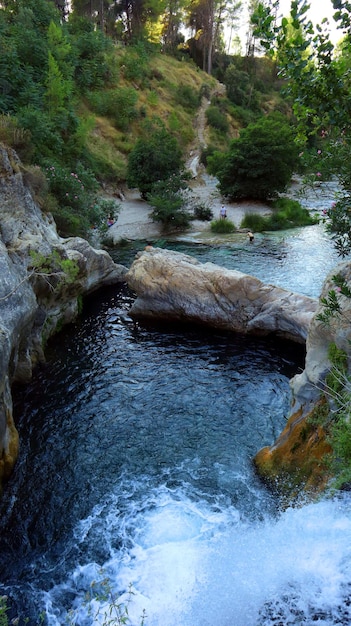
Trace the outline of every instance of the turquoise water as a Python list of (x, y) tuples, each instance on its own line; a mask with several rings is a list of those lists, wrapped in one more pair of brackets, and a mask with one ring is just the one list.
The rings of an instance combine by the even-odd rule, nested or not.
[[(315, 225), (308, 227), (270, 233), (256, 234), (254, 242), (250, 244), (245, 235), (233, 235), (232, 240), (210, 245), (188, 241), (164, 240), (153, 241), (153, 245), (179, 251), (192, 256), (203, 262), (211, 262), (227, 268), (241, 271), (255, 276), (264, 282), (285, 288), (295, 292), (314, 297), (318, 297), (327, 273), (335, 267), (339, 261), (332, 242), (326, 233), (323, 225)], [(126, 248), (111, 250), (110, 252), (115, 261), (130, 266), (137, 251), (143, 250), (146, 242), (135, 242)]]

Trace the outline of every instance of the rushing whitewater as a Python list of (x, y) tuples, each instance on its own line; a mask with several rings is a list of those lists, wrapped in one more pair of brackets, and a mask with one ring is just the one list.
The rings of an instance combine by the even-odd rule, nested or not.
[[(107, 576), (113, 583), (113, 592), (117, 598), (132, 583), (134, 594), (129, 605), (129, 613), (133, 624), (141, 623), (140, 617), (145, 609), (146, 617), (145, 623), (151, 626), (255, 626), (299, 624), (351, 624), (350, 586), (351, 582), (351, 500), (346, 497), (288, 510), (274, 518), (268, 516), (262, 520), (249, 520), (227, 502), (208, 502), (198, 493), (189, 492), (186, 486), (172, 490), (162, 487), (149, 491), (142, 481), (132, 492), (133, 500), (121, 520), (119, 497), (111, 495), (109, 502), (97, 507), (88, 518), (82, 521), (76, 531), (77, 542), (85, 541), (89, 534), (109, 546), (110, 556), (103, 564), (103, 572), (99, 564), (91, 562), (74, 570), (66, 582), (46, 595), (50, 624), (64, 624), (64, 615), (55, 616), (53, 608), (59, 606), (64, 597), (75, 596), (77, 624), (85, 624), (90, 611), (101, 611), (94, 623), (103, 624), (103, 616), (110, 606), (95, 600), (88, 602), (83, 597), (90, 584)], [(116, 536), (125, 545), (116, 551)], [(123, 485), (128, 491), (132, 485)]]

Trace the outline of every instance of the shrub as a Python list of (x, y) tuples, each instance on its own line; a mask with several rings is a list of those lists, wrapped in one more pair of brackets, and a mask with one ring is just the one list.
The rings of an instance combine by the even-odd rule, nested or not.
[(218, 107), (214, 106), (210, 106), (206, 111), (206, 116), (208, 124), (222, 133), (227, 133), (229, 129), (228, 121), (224, 113), (221, 112)]
[(163, 181), (159, 181), (153, 185), (152, 192), (147, 197), (149, 203), (153, 208), (151, 215), (153, 221), (160, 222), (163, 226), (165, 230), (177, 228), (185, 229), (189, 227), (191, 219), (190, 213), (184, 209), (185, 199), (181, 192), (185, 188), (185, 184), (181, 176), (175, 176)]
[(215, 220), (211, 222), (211, 231), (215, 233), (226, 234), (231, 233), (235, 231), (235, 227), (234, 223), (227, 219), (218, 219), (220, 220)]
[(246, 228), (253, 232), (262, 232), (267, 229), (267, 220), (264, 216), (254, 213), (256, 214), (246, 214), (241, 222), (240, 227), (244, 229)]
[(162, 123), (156, 121), (145, 124), (145, 135), (138, 140), (135, 145), (129, 156), (127, 172), (127, 182), (130, 187), (137, 187), (140, 191), (143, 199), (152, 191), (153, 185), (158, 181), (165, 181), (173, 175), (179, 173), (182, 165), (181, 152), (176, 140), (165, 128)]
[(292, 129), (281, 115), (275, 114), (263, 118), (243, 129), (239, 138), (232, 141), (229, 150), (216, 162), (215, 155), (209, 159), (209, 164), (213, 169), (219, 180), (219, 186), (222, 194), (234, 199), (250, 198), (260, 200), (265, 200), (276, 197), (279, 192), (284, 191), (290, 180), (298, 159), (298, 148), (294, 141), (294, 135)]
[(120, 130), (124, 131), (128, 129), (131, 121), (137, 117), (136, 103), (138, 98), (136, 90), (133, 88), (124, 87), (112, 90), (91, 92), (88, 95), (88, 99), (95, 112), (103, 116), (107, 116), (113, 119), (115, 126)]
[(216, 150), (215, 146), (214, 146), (210, 144), (208, 146), (204, 147), (202, 147), (200, 157), (200, 161), (206, 168), (208, 164), (208, 157), (209, 157), (213, 156)]
[(198, 92), (188, 85), (178, 85), (176, 92), (176, 102), (181, 105), (186, 109), (190, 111), (195, 111), (198, 107), (200, 103), (200, 97)]
[(77, 235), (85, 236), (89, 231), (91, 225), (95, 223), (95, 200), (98, 187), (98, 183), (92, 173), (79, 164), (74, 172), (66, 168), (56, 164), (46, 165), (45, 172), (49, 187), (49, 192), (55, 199), (57, 204), (53, 209), (53, 214), (60, 234), (64, 236)]
[(274, 215), (281, 216), (286, 220), (287, 224), (290, 224), (294, 226), (308, 226), (319, 222), (318, 218), (311, 216), (310, 212), (297, 201), (287, 198), (282, 197), (275, 200), (272, 206), (277, 213), (273, 213), (272, 220)]
[(248, 228), (253, 231), (259, 232), (268, 231), (282, 230), (295, 227), (310, 225), (317, 223), (318, 219), (310, 215), (309, 211), (301, 206), (299, 202), (285, 198), (279, 198), (272, 204), (273, 210), (272, 214), (267, 217), (255, 214), (246, 214), (241, 223), (241, 228)]
[(213, 212), (210, 207), (209, 207), (205, 205), (201, 204), (194, 207), (194, 218), (199, 220), (206, 221), (211, 221), (213, 218)]

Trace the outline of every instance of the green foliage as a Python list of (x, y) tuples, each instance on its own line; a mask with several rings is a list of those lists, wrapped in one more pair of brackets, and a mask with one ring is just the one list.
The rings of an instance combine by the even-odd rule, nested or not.
[(222, 133), (225, 134), (229, 131), (229, 124), (227, 118), (225, 114), (221, 112), (219, 108), (215, 106), (209, 106), (206, 111), (206, 117), (208, 124)]
[(46, 256), (35, 251), (31, 251), (30, 255), (31, 259), (30, 264), (30, 268), (35, 276), (39, 276), (44, 278), (50, 289), (55, 291), (59, 290), (62, 286), (72, 284), (76, 279), (79, 273), (79, 267), (77, 263), (70, 259), (62, 257), (58, 251), (54, 250), (50, 255)]
[(54, 197), (57, 203), (53, 210), (53, 214), (57, 224), (59, 232), (63, 236), (67, 236), (72, 234), (85, 236), (92, 225), (96, 223), (96, 219), (99, 212), (96, 208), (96, 201), (98, 186), (97, 182), (93, 174), (81, 165), (77, 166), (77, 171), (71, 171), (67, 168), (57, 165), (47, 165), (45, 171), (49, 187), (49, 191)]
[(206, 168), (208, 165), (208, 157), (210, 157), (214, 155), (216, 151), (216, 147), (214, 145), (210, 144), (205, 147), (202, 147), (200, 157), (200, 161)]
[(249, 213), (244, 215), (244, 217), (241, 222), (240, 227), (244, 229), (247, 229), (253, 232), (262, 232), (268, 230), (267, 225), (267, 218), (259, 214), (253, 213), (251, 214)]
[(246, 198), (265, 200), (275, 197), (279, 192), (284, 191), (290, 180), (298, 159), (298, 149), (295, 143), (293, 130), (282, 116), (275, 114), (260, 119), (255, 123), (242, 130), (240, 137), (232, 141), (228, 152), (223, 155), (215, 155), (208, 159), (212, 173), (216, 174), (219, 180), (219, 186), (222, 194), (236, 200)]
[(319, 220), (310, 215), (309, 211), (301, 206), (299, 202), (286, 198), (279, 198), (273, 202), (272, 207), (273, 211), (271, 215), (267, 216), (263, 216), (255, 214), (246, 214), (241, 223), (241, 228), (247, 228), (253, 231), (259, 232), (281, 230), (315, 224)]
[(194, 207), (194, 218), (198, 220), (205, 221), (211, 221), (213, 218), (213, 212), (210, 207), (204, 204), (199, 204)]
[(259, 107), (258, 93), (254, 87), (252, 80), (248, 72), (238, 69), (234, 64), (230, 64), (226, 70), (224, 80), (227, 90), (228, 97), (233, 104), (246, 109), (257, 111)]
[(175, 95), (175, 99), (177, 103), (181, 105), (186, 109), (191, 111), (195, 111), (198, 107), (200, 103), (200, 97), (199, 93), (194, 90), (193, 88), (188, 85), (180, 84), (182, 85), (177, 85)]
[(279, 222), (285, 222), (283, 228), (287, 228), (311, 225), (319, 222), (318, 217), (313, 217), (306, 208), (302, 207), (299, 202), (285, 197), (280, 197), (274, 201), (272, 205), (273, 209), (273, 215), (268, 220), (273, 223), (275, 219)]
[(212, 221), (210, 226), (212, 232), (220, 234), (227, 234), (231, 233), (235, 231), (235, 226), (233, 222), (227, 219), (220, 219)]
[(128, 130), (131, 121), (136, 118), (137, 114), (136, 105), (138, 98), (136, 89), (127, 87), (122, 87), (112, 90), (101, 90), (87, 93), (88, 100), (97, 114), (112, 118), (116, 127), (120, 130), (124, 131)]
[(351, 198), (349, 194), (344, 192), (339, 197), (329, 208), (324, 211), (325, 221), (327, 230), (331, 235), (334, 241), (337, 252), (341, 257), (345, 257), (351, 252)]
[(99, 89), (108, 84), (116, 78), (115, 71), (109, 57), (112, 50), (112, 42), (109, 38), (104, 36), (100, 29), (94, 29), (94, 24), (90, 20), (80, 17), (74, 13), (70, 15), (67, 27), (71, 44), (74, 69), (74, 79), (79, 91), (83, 93), (88, 90)]
[(142, 197), (146, 197), (152, 190), (154, 183), (167, 180), (171, 176), (180, 172), (182, 165), (181, 152), (176, 140), (165, 128), (163, 124), (156, 120), (151, 123), (147, 122), (145, 126), (145, 134), (136, 143), (129, 156), (127, 176), (127, 182), (130, 188), (136, 187), (140, 190)]
[[(351, 251), (350, 232), (351, 162), (349, 157), (351, 140), (351, 86), (349, 77), (350, 59), (350, 38), (346, 35), (336, 51), (325, 24), (314, 26), (306, 17), (308, 4), (304, 2), (291, 2), (290, 19), (284, 18), (280, 27), (276, 24), (273, 13), (266, 8), (264, 19), (256, 20), (256, 35), (260, 36), (267, 50), (276, 51), (280, 71), (286, 80), (286, 93), (293, 104), (293, 111), (297, 120), (300, 139), (311, 146), (317, 137), (329, 143), (329, 155), (323, 150), (323, 160), (309, 174), (310, 182), (316, 182), (316, 175), (321, 179), (326, 179), (333, 175), (337, 176), (343, 188), (343, 194), (333, 209), (326, 212), (326, 218), (329, 232), (333, 235), (337, 251), (343, 257)], [(337, 26), (341, 26), (346, 34), (351, 21), (351, 3), (332, 0), (335, 9), (334, 18)]]
[(151, 192), (147, 197), (149, 203), (153, 208), (151, 215), (153, 221), (160, 222), (165, 230), (178, 229), (186, 229), (190, 226), (191, 216), (188, 211), (184, 208), (185, 204), (185, 199), (182, 190), (185, 186), (184, 181), (180, 175), (175, 175), (166, 180), (156, 182), (153, 186)]
[(8, 626), (9, 623), (7, 615), (8, 608), (7, 605), (7, 597), (5, 596), (0, 596), (0, 626)]
[(317, 319), (326, 325), (329, 325), (332, 319), (336, 316), (343, 315), (342, 309), (341, 296), (348, 298), (351, 298), (351, 291), (345, 279), (340, 273), (336, 275), (332, 276), (332, 282), (335, 288), (329, 289), (327, 296), (321, 298), (321, 303), (323, 306), (323, 311), (317, 315)]
[(128, 80), (142, 84), (149, 75), (149, 52), (145, 44), (140, 41), (139, 43), (129, 47), (128, 50), (121, 60), (121, 70), (124, 76)]

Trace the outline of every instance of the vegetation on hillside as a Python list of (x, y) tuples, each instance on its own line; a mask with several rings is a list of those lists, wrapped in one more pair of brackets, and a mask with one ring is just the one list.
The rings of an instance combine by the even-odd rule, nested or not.
[[(179, 30), (186, 20), (199, 30), (204, 19), (204, 13), (180, 4), (178, 19), (160, 28), (160, 6), (155, 2), (152, 17), (142, 2), (139, 8), (132, 3), (127, 16), (122, 7), (115, 14), (116, 4), (74, 1), (69, 15), (63, 0), (9, 0), (0, 5), (0, 44), (2, 51), (0, 66), (0, 140), (15, 148), (25, 166), (40, 206), (54, 214), (61, 235), (87, 235), (91, 226), (104, 223), (112, 208), (101, 200), (101, 191), (107, 188), (116, 188), (126, 183), (139, 184), (132, 166), (136, 148), (144, 138), (147, 125), (162, 126), (175, 146), (174, 153), (183, 159), (194, 139), (193, 121), (203, 96), (209, 98), (216, 84), (214, 78), (197, 68), (196, 61), (202, 68), (205, 57), (207, 70), (210, 55), (212, 73), (230, 84), (232, 64), (236, 64), (242, 77), (242, 98), (228, 89), (228, 96), (215, 95), (206, 114), (212, 149), (225, 150), (229, 140), (237, 135), (239, 129), (263, 114), (267, 106), (277, 108), (282, 107), (283, 100), (278, 95), (274, 64), (266, 60), (243, 64), (240, 57), (231, 59), (223, 53), (221, 38), (224, 17), (218, 4), (214, 3), (213, 9), (218, 19), (213, 44), (199, 36), (194, 46), (181, 44)], [(161, 159), (160, 181), (174, 171), (166, 159)], [(149, 182), (141, 182), (141, 193), (151, 192), (150, 186), (156, 175), (155, 170)], [(232, 19), (237, 8), (234, 2)]]
[[(222, 35), (225, 22), (234, 24), (239, 14), (239, 3), (233, 2), (223, 7), (219, 2), (209, 3), (204, 0), (189, 4), (180, 0), (175, 7), (154, 0), (152, 7), (143, 2), (117, 6), (114, 2), (74, 0), (69, 12), (64, 0), (8, 0), (0, 5), (0, 44), (3, 52), (0, 63), (0, 138), (18, 151), (42, 208), (53, 213), (61, 234), (87, 234), (92, 225), (104, 223), (113, 207), (101, 200), (103, 189), (114, 189), (127, 183), (138, 186), (142, 195), (154, 198), (154, 218), (167, 223), (186, 222), (181, 202), (184, 175), (177, 190), (166, 180), (181, 173), (181, 164), (194, 139), (193, 121), (203, 96), (212, 98), (206, 114), (209, 141), (201, 159), (218, 176), (222, 193), (230, 198), (270, 199), (284, 190), (294, 169), (309, 173), (309, 181), (338, 172), (346, 192), (337, 205), (338, 210), (326, 215), (341, 252), (347, 250), (348, 188), (351, 180), (348, 153), (350, 84), (347, 79), (350, 55), (346, 38), (336, 57), (323, 29), (315, 35), (310, 24), (304, 25), (305, 6), (302, 1), (293, 3), (291, 17), (278, 24), (269, 2), (250, 2), (252, 21), (246, 56), (225, 54)], [(340, 20), (346, 29), (350, 12), (345, 3), (334, 2)], [(171, 217), (159, 208), (166, 200), (175, 207)], [(226, 96), (215, 89), (215, 77), (226, 85)], [(192, 35), (186, 42), (180, 32), (187, 23)], [(156, 127), (163, 131), (162, 153), (157, 140)], [(266, 47), (270, 54), (255, 57), (255, 52)], [(152, 188), (164, 181), (162, 193)], [(149, 158), (143, 157), (148, 142)]]

